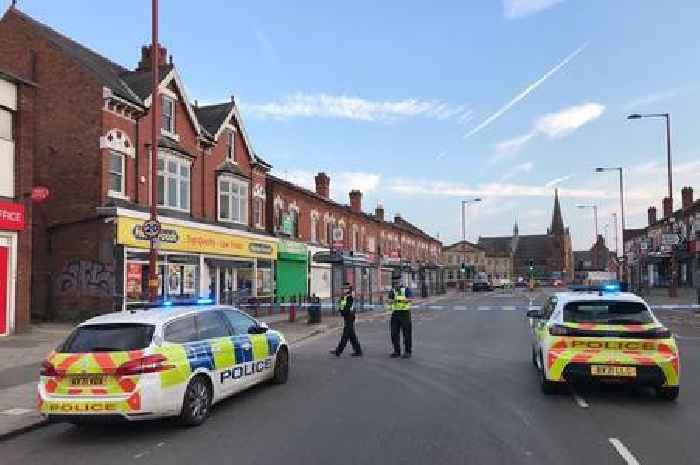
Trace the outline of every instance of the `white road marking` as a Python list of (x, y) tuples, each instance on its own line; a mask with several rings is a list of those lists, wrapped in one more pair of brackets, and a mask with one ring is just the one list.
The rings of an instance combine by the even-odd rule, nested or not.
[(33, 410), (31, 409), (18, 408), (14, 408), (12, 409), (5, 410), (1, 412), (0, 413), (0, 414), (5, 415), (18, 416), (33, 412)]
[(590, 406), (589, 405), (585, 399), (575, 392), (572, 392), (574, 399), (578, 405), (582, 408), (587, 408)]
[(479, 311), (487, 311), (491, 310), (491, 307), (489, 306), (480, 306), (476, 309)]
[(439, 310), (444, 308), (444, 306), (440, 305), (432, 305), (427, 308)]
[(516, 309), (516, 307), (514, 306), (503, 306), (501, 309), (505, 311), (515, 311)]
[(454, 310), (458, 310), (462, 311), (467, 310), (467, 307), (462, 305), (457, 305), (459, 306), (454, 306)]
[(634, 456), (620, 440), (616, 438), (609, 438), (609, 441), (617, 451), (621, 455), (628, 465), (641, 465), (638, 461)]

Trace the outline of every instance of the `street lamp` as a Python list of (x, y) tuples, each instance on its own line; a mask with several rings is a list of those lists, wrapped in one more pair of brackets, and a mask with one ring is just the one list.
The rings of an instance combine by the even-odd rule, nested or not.
[(483, 200), (480, 198), (472, 198), (474, 199), (463, 200), (461, 201), (462, 225), (462, 240), (466, 242), (466, 205), (473, 203), (480, 202)]
[[(671, 140), (670, 113), (653, 113), (651, 114), (632, 114), (628, 115), (627, 119), (634, 120), (645, 118), (664, 118), (666, 123), (667, 164), (668, 188), (668, 196), (672, 212), (673, 209), (672, 169)], [(671, 284), (669, 288), (669, 296), (674, 297), (677, 295), (676, 269), (676, 261), (675, 248), (671, 253)]]

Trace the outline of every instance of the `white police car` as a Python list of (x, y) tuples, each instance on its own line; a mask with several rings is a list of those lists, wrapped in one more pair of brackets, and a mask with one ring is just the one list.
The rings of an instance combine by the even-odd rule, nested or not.
[(286, 383), (289, 372), (289, 348), (283, 335), (231, 306), (199, 306), (164, 307), (107, 314), (90, 319), (76, 327), (70, 335), (42, 364), (38, 389), (39, 411), (51, 420), (79, 423), (95, 417), (117, 417), (134, 420), (171, 416), (178, 416), (185, 425), (199, 425), (207, 418), (212, 404), (228, 396), (261, 382)]

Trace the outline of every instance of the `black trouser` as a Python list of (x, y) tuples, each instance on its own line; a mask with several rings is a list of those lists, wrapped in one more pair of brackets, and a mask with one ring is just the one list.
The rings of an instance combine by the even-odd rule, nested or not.
[(336, 350), (337, 354), (341, 354), (344, 350), (349, 340), (353, 348), (354, 353), (361, 354), (362, 350), (357, 336), (354, 327), (355, 317), (344, 318), (344, 325), (342, 335)]
[(403, 334), (404, 352), (411, 355), (412, 349), (412, 326), (410, 310), (400, 310), (392, 312), (390, 323), (391, 333), (391, 340), (393, 345), (394, 353), (398, 354), (401, 353), (400, 344), (400, 332)]

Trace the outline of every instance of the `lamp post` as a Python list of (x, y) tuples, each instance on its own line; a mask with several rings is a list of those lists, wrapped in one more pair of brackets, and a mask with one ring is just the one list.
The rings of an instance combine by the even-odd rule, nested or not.
[[(645, 118), (664, 118), (666, 123), (666, 135), (667, 157), (668, 198), (670, 199), (671, 209), (673, 212), (673, 199), (672, 176), (671, 136), (670, 115), (669, 113), (653, 113), (651, 114), (632, 114), (628, 115), (627, 119), (634, 120)], [(671, 254), (671, 282), (669, 288), (669, 297), (677, 297), (676, 255), (675, 249), (672, 249)]]
[[(151, 146), (152, 150), (151, 159), (151, 194), (150, 219), (153, 223), (157, 223), (158, 214), (157, 209), (157, 197), (158, 193), (157, 186), (157, 175), (158, 143), (160, 131), (160, 100), (158, 88), (160, 79), (159, 72), (158, 18), (158, 0), (152, 0), (152, 44), (151, 48), (152, 68), (152, 85), (151, 106), (150, 110), (151, 114)], [(157, 263), (158, 251), (156, 246), (158, 237), (150, 238), (149, 263), (149, 301), (157, 301), (158, 285), (158, 267)]]
[(466, 206), (472, 203), (480, 202), (483, 200), (480, 198), (472, 198), (474, 199), (463, 200), (461, 201), (462, 227), (462, 240), (466, 242)]
[[(585, 209), (589, 208), (593, 209), (594, 215), (594, 224), (595, 230), (594, 247), (597, 242), (598, 236), (598, 224), (597, 205), (591, 204), (592, 205), (582, 204), (577, 204), (576, 207), (580, 209)], [(593, 264), (596, 269), (598, 267), (597, 262), (598, 262), (596, 253), (593, 254), (594, 262)]]

